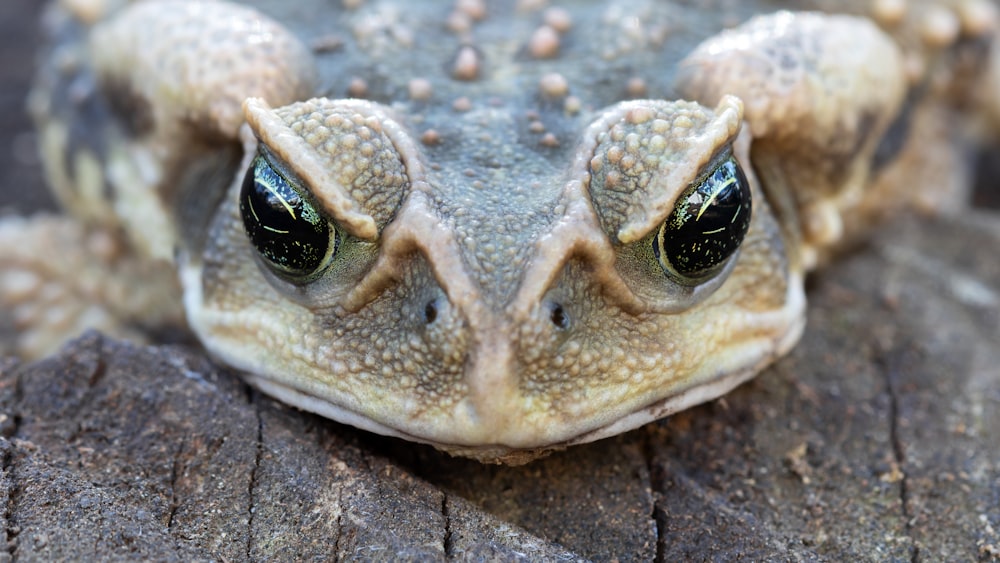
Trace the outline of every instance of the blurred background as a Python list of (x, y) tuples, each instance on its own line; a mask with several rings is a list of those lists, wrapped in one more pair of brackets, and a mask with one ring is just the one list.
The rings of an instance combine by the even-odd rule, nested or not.
[(40, 34), (39, 17), (45, 2), (34, 0), (3, 0), (2, 15), (0, 19), (0, 214), (13, 212), (22, 214), (41, 208), (55, 208), (43, 181), (37, 155), (36, 140), (31, 123), (27, 115), (25, 101), (33, 73)]

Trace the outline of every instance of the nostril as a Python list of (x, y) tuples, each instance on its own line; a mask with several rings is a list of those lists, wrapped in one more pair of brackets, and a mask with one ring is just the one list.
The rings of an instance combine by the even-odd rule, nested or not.
[(557, 303), (549, 303), (550, 315), (550, 320), (558, 329), (565, 330), (569, 328), (570, 324), (570, 317), (561, 304)]
[(438, 306), (436, 300), (430, 300), (425, 306), (424, 310), (425, 324), (430, 324), (434, 323), (437, 318), (438, 314)]

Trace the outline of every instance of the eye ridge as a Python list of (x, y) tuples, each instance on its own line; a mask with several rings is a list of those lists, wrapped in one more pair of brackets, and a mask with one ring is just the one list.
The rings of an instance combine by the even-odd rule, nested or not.
[(700, 180), (693, 183), (680, 195), (673, 211), (657, 232), (652, 241), (653, 253), (666, 275), (677, 282), (687, 285), (697, 285), (716, 275), (740, 246), (749, 227), (752, 208), (750, 191), (747, 179), (733, 156), (728, 154)]
[(280, 172), (264, 154), (257, 154), (248, 171), (241, 187), (239, 205), (245, 232), (258, 254), (271, 271), (290, 281), (301, 283), (311, 281), (320, 275), (336, 254), (341, 238), (339, 229), (319, 211), (303, 189)]

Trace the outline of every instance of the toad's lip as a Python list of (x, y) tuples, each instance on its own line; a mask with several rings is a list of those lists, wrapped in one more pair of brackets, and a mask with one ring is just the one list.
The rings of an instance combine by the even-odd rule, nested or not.
[(550, 443), (531, 440), (515, 446), (499, 443), (465, 443), (459, 440), (440, 442), (435, 436), (388, 426), (353, 411), (342, 408), (271, 379), (248, 373), (244, 376), (247, 381), (267, 394), (285, 403), (358, 428), (378, 434), (430, 445), (454, 455), (473, 458), (483, 462), (491, 462), (515, 465), (529, 462), (553, 451), (610, 437), (639, 427), (648, 423), (722, 396), (741, 384), (751, 379), (765, 367), (792, 348), (803, 332), (805, 318), (800, 316), (800, 322), (793, 323), (778, 343), (778, 347), (740, 369), (728, 371), (679, 393), (657, 401), (643, 408), (598, 427), (574, 435), (571, 430), (566, 439)]

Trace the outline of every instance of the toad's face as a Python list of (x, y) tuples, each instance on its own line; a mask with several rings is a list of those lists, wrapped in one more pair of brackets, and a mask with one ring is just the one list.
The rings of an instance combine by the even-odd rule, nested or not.
[[(234, 183), (211, 229), (203, 259), (187, 267), (189, 315), (204, 339), (226, 361), (253, 373), (256, 385), (290, 402), (382, 433), (400, 435), (473, 456), (495, 459), (617, 433), (723, 392), (754, 373), (777, 352), (791, 346), (801, 330), (801, 281), (789, 265), (780, 229), (746, 165), (746, 143), (739, 140), (743, 104), (726, 97), (713, 111), (689, 102), (626, 102), (608, 109), (580, 131), (569, 159), (546, 159), (501, 148), (514, 140), (505, 134), (507, 115), (467, 113), (460, 132), (470, 152), (494, 150), (491, 167), (436, 161), (423, 152), (386, 108), (369, 102), (314, 100), (274, 110), (254, 99), (245, 108), (255, 139), (249, 139), (246, 175)], [(489, 130), (491, 147), (473, 146)]]

